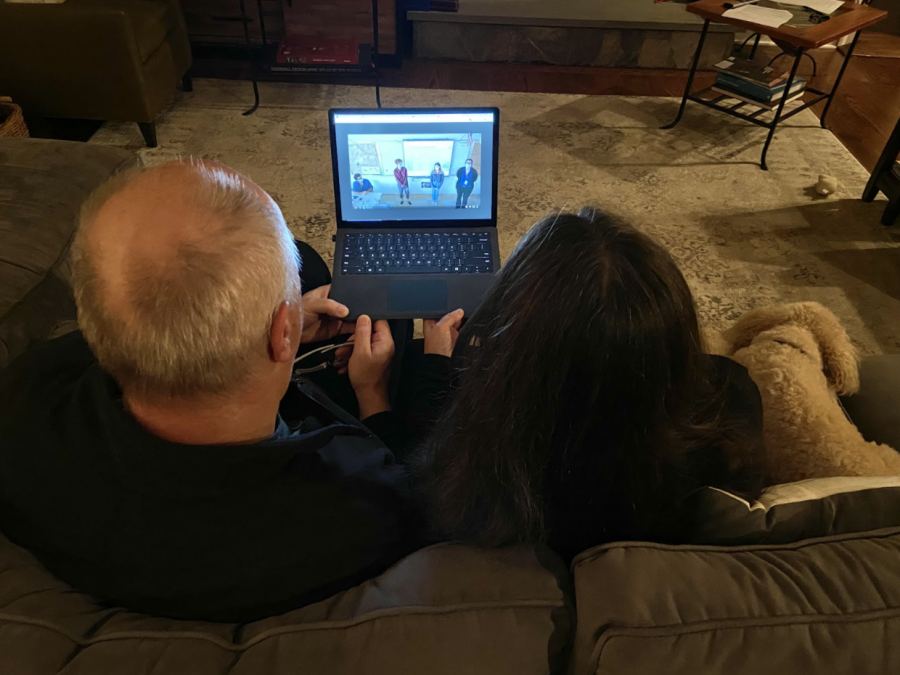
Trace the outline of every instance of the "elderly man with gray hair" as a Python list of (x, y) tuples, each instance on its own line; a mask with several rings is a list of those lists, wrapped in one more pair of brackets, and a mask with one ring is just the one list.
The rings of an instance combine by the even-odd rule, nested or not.
[[(376, 574), (421, 544), (404, 467), (379, 437), (392, 422), (387, 384), (394, 344), (387, 323), (362, 317), (353, 326), (342, 323), (348, 309), (327, 298), (328, 285), (302, 291), (297, 248), (275, 202), (248, 178), (219, 164), (186, 160), (116, 178), (87, 201), (73, 246), (73, 277), (80, 331), (33, 348), (2, 374), (0, 392), (0, 530), (33, 553), (57, 576), (101, 601), (170, 617), (241, 622), (279, 613), (324, 598)], [(292, 382), (295, 358), (302, 345), (330, 338), (354, 330), (354, 348), (346, 366), (359, 409), (358, 420), (308, 381)], [(445, 369), (457, 321), (452, 318), (431, 329), (425, 351)]]

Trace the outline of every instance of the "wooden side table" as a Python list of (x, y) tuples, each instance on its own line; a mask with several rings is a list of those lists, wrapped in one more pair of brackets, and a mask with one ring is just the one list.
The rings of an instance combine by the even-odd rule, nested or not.
[[(662, 129), (673, 129), (681, 120), (689, 100), (767, 129), (769, 133), (762, 152), (760, 165), (763, 170), (767, 170), (766, 157), (778, 124), (823, 100), (828, 100), (820, 120), (824, 129), (827, 114), (853, 53), (861, 31), (883, 20), (888, 15), (885, 11), (852, 2), (844, 2), (844, 7), (823, 23), (804, 28), (798, 28), (785, 25), (777, 28), (763, 26), (723, 16), (727, 10), (724, 6), (726, 0), (699, 0), (685, 6), (687, 11), (696, 14), (705, 20), (678, 114), (675, 120)], [(787, 113), (783, 112), (789, 95), (782, 96), (773, 118), (769, 122), (758, 118), (769, 109), (741, 101), (737, 104), (725, 103), (730, 97), (711, 91), (712, 87), (696, 92), (692, 91), (694, 79), (711, 22), (727, 23), (768, 37), (795, 50), (795, 59), (787, 83), (786, 92), (790, 91), (801, 60), (806, 51), (830, 44), (850, 34), (856, 34), (847, 51), (840, 70), (830, 92), (826, 92), (806, 86), (806, 92), (813, 93), (814, 97)], [(758, 107), (754, 112), (739, 111), (745, 106)], [(703, 98), (711, 92), (716, 98)]]
[(877, 163), (863, 194), (863, 201), (872, 202), (880, 191), (888, 197), (889, 201), (881, 221), (886, 227), (894, 224), (900, 217), (900, 163), (898, 159), (900, 155), (900, 119), (886, 145), (884, 150)]

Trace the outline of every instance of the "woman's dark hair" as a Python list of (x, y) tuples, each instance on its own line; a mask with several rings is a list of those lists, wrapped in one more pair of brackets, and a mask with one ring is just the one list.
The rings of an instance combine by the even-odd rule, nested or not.
[(579, 213), (548, 216), (528, 231), (497, 276), (481, 305), (462, 330), (453, 359), (459, 370), (457, 387), (423, 450), (418, 467), (434, 524), (441, 536), (490, 546), (545, 541), (566, 556), (605, 541), (640, 538), (666, 540), (679, 504), (689, 490), (703, 483), (709, 448), (732, 445), (739, 456), (742, 435), (721, 418), (722, 387), (715, 383), (703, 346), (692, 294), (669, 252), (629, 225), (598, 210), (586, 208)]
[(438, 162), (436, 162), (434, 166), (435, 166), (439, 169), (438, 170), (442, 172), (442, 167), (440, 163)]
[(355, 173), (353, 177), (354, 179), (358, 179), (362, 177), (360, 173)]

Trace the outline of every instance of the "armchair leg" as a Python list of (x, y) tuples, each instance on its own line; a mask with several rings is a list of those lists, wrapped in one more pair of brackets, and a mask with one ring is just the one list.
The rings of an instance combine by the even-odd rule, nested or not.
[(157, 138), (155, 122), (146, 123), (140, 122), (138, 124), (144, 139), (147, 146), (153, 148), (157, 147)]
[(881, 222), (885, 226), (891, 226), (895, 224), (900, 217), (900, 195), (897, 198), (890, 201), (884, 211)]
[(191, 75), (188, 73), (182, 77), (182, 83), (183, 91), (188, 92), (193, 92), (193, 84)]

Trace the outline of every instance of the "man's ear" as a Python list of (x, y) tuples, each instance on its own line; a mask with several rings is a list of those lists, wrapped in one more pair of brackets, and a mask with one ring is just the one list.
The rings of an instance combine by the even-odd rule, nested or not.
[(298, 346), (299, 336), (302, 331), (302, 314), (295, 305), (300, 304), (283, 301), (279, 306), (274, 315), (271, 327), (269, 341), (269, 354), (271, 359), (276, 362), (293, 361)]

